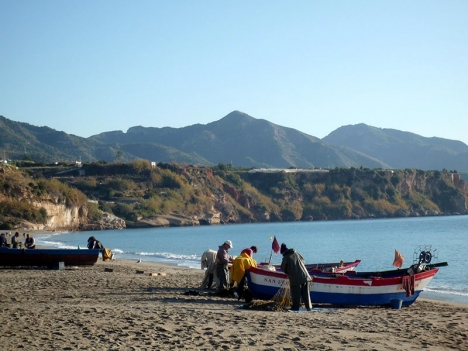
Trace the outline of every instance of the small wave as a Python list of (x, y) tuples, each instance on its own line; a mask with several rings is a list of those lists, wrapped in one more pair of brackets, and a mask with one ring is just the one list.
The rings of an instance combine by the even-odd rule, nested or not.
[(177, 260), (199, 260), (200, 258), (199, 256), (195, 255), (184, 255), (164, 252), (162, 253), (154, 252), (156, 253), (148, 252), (127, 252), (130, 254), (135, 255), (146, 256), (150, 256), (156, 258), (164, 259)]
[(200, 267), (199, 263), (191, 262), (185, 262), (183, 263), (178, 263), (177, 266), (182, 267), (195, 269), (199, 269)]
[(47, 233), (43, 233), (35, 235), (35, 237), (41, 239), (41, 240), (50, 238), (56, 236), (64, 234), (65, 234), (69, 233), (65, 231), (66, 232), (59, 232)]
[(155, 252), (131, 252), (125, 251), (118, 249), (112, 250), (120, 258), (127, 259), (135, 259), (149, 262), (153, 262), (167, 264), (181, 267), (192, 268), (200, 268), (200, 257), (196, 255), (185, 255), (169, 253), (165, 252), (161, 253)]
[(426, 288), (425, 291), (429, 292), (442, 294), (447, 295), (454, 295), (459, 296), (468, 297), (468, 293), (466, 292), (451, 290), (446, 290), (434, 288)]

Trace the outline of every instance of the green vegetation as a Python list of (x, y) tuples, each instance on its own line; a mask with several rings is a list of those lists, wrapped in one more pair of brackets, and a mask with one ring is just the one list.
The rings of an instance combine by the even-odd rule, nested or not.
[(102, 211), (99, 208), (99, 204), (91, 202), (90, 201), (87, 205), (88, 212), (87, 214), (87, 218), (93, 221), (96, 221), (102, 219), (103, 215)]
[(0, 215), (4, 222), (13, 223), (12, 217), (43, 223), (47, 218), (47, 214), (27, 205), (24, 200), (14, 200), (18, 192), (26, 193), (40, 201), (50, 201), (78, 207), (86, 207), (87, 219), (97, 222), (102, 216), (102, 211), (109, 212), (128, 221), (135, 221), (160, 215), (175, 214), (203, 218), (204, 214), (220, 211), (222, 222), (246, 222), (373, 218), (460, 213), (466, 213), (467, 195), (463, 187), (455, 186), (452, 179), (452, 173), (447, 171), (393, 170), (372, 170), (364, 168), (338, 169), (316, 172), (301, 172), (249, 173), (247, 169), (239, 169), (221, 163), (213, 167), (199, 167), (184, 165), (160, 163), (153, 169), (147, 160), (136, 160), (129, 163), (105, 163), (101, 162), (86, 164), (78, 171), (62, 174), (61, 178), (46, 179), (40, 170), (27, 170), (32, 177), (10, 168), (0, 173), (0, 186), (2, 190), (3, 199)]
[(2, 165), (0, 168), (0, 229), (12, 229), (18, 227), (22, 221), (44, 224), (47, 222), (47, 210), (40, 204), (48, 202), (78, 207), (87, 205), (87, 196), (77, 189), (69, 185), (54, 179), (47, 179), (41, 178), (37, 180), (29, 176), (13, 167)]
[(30, 203), (24, 200), (2, 200), (0, 203), (0, 229), (8, 230), (13, 229), (20, 224), (21, 220), (25, 220), (30, 222), (43, 224), (46, 223), (47, 216), (47, 212), (45, 208), (36, 208)]

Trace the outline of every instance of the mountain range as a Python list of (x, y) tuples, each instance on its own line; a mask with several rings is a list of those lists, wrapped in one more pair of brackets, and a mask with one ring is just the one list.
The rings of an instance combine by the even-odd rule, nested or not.
[(464, 142), (438, 138), (426, 138), (413, 133), (390, 129), (377, 128), (363, 124), (343, 126), (337, 129), (322, 139), (306, 134), (294, 129), (280, 126), (263, 119), (257, 119), (239, 111), (234, 111), (219, 120), (205, 125), (197, 124), (180, 128), (166, 127), (162, 128), (135, 126), (126, 131), (110, 131), (84, 138), (46, 127), (38, 127), (26, 123), (16, 122), (0, 116), (0, 158), (20, 160), (26, 158), (36, 161), (48, 162), (71, 161), (104, 161), (111, 162), (117, 159), (124, 161), (140, 158), (156, 162), (174, 162), (198, 165), (215, 165), (219, 163), (229, 163), (237, 167), (276, 168), (317, 168), (354, 167), (398, 169), (413, 168), (424, 170), (455, 170), (468, 173), (468, 147)]

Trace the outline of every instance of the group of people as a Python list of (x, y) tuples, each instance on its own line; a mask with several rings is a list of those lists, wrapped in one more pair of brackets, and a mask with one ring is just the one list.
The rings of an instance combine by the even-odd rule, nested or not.
[(245, 271), (253, 266), (256, 268), (257, 264), (252, 255), (258, 251), (257, 246), (252, 246), (243, 250), (239, 256), (231, 256), (228, 251), (233, 248), (232, 240), (227, 240), (215, 251), (210, 249), (204, 252), (201, 259), (201, 269), (206, 269), (205, 276), (200, 288), (205, 288), (210, 289), (215, 282), (218, 291), (222, 294), (226, 294), (237, 283), (237, 288), (236, 293), (239, 299), (243, 296), (243, 292), (245, 283)]
[[(233, 244), (230, 240), (226, 240), (223, 244), (219, 246), (218, 251), (208, 250), (203, 253), (201, 260), (201, 269), (206, 269), (205, 276), (200, 288), (211, 288), (214, 281), (216, 281), (218, 291), (223, 295), (237, 284), (236, 290), (234, 294), (240, 300), (244, 295), (246, 270), (250, 269), (250, 267), (257, 267), (257, 262), (253, 259), (253, 255), (258, 252), (257, 246), (253, 246), (242, 250), (240, 255), (236, 257), (229, 255), (229, 250), (233, 248)], [(302, 255), (297, 252), (293, 248), (289, 248), (283, 243), (280, 248), (280, 252), (283, 256), (281, 266), (281, 270), (288, 275), (290, 285), (291, 301), (291, 311), (300, 311), (301, 299), (308, 312), (312, 309), (312, 304), (310, 298), (310, 284), (311, 278), (305, 266), (305, 261)], [(229, 265), (231, 265), (231, 270), (229, 273)]]
[[(23, 244), (23, 243), (20, 238), (20, 236), (18, 232), (14, 234), (9, 233), (5, 234), (5, 233), (0, 234), (0, 247), (22, 248)], [(24, 238), (25, 236), (24, 247), (27, 249), (35, 249), (35, 239), (29, 234), (23, 233)], [(11, 236), (11, 242), (9, 245), (8, 242), (7, 236)]]

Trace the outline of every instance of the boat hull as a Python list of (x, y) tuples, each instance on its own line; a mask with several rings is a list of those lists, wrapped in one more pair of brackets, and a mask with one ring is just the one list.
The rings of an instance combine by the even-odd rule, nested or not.
[[(402, 306), (410, 306), (417, 298), (438, 271), (438, 267), (429, 270), (414, 274), (414, 294), (408, 294), (404, 287), (403, 280), (403, 276), (408, 276), (405, 270), (401, 270), (401, 274), (388, 278), (384, 278), (376, 276), (365, 277), (346, 275), (332, 275), (312, 276), (313, 279), (310, 285), (310, 292), (312, 303), (348, 306), (382, 306), (391, 305), (391, 299), (397, 299), (402, 300)], [(266, 271), (256, 268), (252, 268), (248, 273), (248, 285), (253, 297), (257, 299), (271, 299), (278, 291), (283, 286), (288, 282), (287, 276), (283, 273)]]
[(94, 265), (98, 259), (100, 251), (99, 249), (88, 250), (72, 249), (22, 249), (0, 248), (0, 266), (45, 266), (52, 267), (62, 262), (67, 266), (73, 266)]

